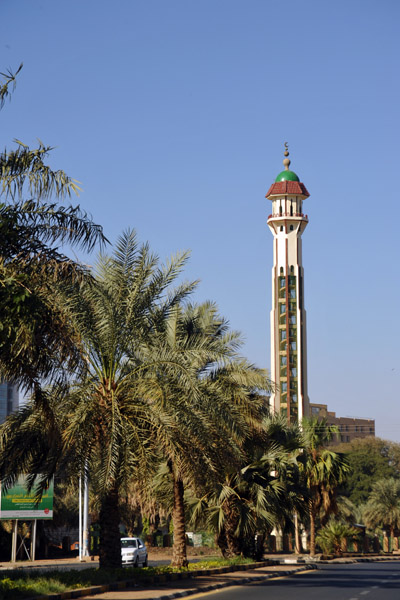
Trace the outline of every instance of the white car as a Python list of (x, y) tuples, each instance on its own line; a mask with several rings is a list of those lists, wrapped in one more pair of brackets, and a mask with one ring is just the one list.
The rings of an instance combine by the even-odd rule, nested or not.
[(147, 567), (148, 563), (148, 556), (146, 546), (140, 538), (132, 537), (125, 537), (121, 539), (121, 547), (122, 565), (131, 565), (135, 567), (144, 566), (142, 567)]

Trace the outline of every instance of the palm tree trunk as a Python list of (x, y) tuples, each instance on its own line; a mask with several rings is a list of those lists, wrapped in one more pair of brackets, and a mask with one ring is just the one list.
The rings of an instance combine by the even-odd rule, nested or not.
[(113, 488), (107, 492), (102, 501), (99, 515), (100, 529), (100, 539), (99, 554), (100, 568), (119, 568), (122, 566), (121, 559), (121, 548), (119, 524), (120, 523), (119, 500), (119, 490), (116, 483)]
[(295, 539), (295, 554), (300, 554), (302, 549), (301, 546), (301, 541), (299, 529), (298, 515), (297, 511), (295, 511), (294, 515), (294, 519)]
[(228, 558), (227, 547), (227, 543), (225, 530), (223, 527), (222, 530), (217, 533), (215, 537), (215, 539), (216, 543), (220, 550), (222, 555), (224, 558)]
[(225, 521), (225, 530), (227, 545), (227, 556), (230, 558), (241, 555), (241, 546), (238, 538), (236, 534), (237, 524), (237, 517), (235, 509), (229, 499), (224, 503)]
[(389, 550), (393, 551), (394, 549), (394, 528), (392, 525), (390, 528), (390, 537), (389, 546)]
[(173, 481), (173, 493), (174, 497), (173, 514), (173, 529), (174, 533), (173, 544), (173, 552), (171, 566), (176, 567), (187, 567), (188, 565), (186, 546), (185, 516), (184, 503), (184, 488), (183, 481), (179, 478), (176, 477), (172, 471)]
[(310, 556), (315, 556), (316, 546), (315, 540), (316, 534), (315, 527), (316, 517), (316, 513), (313, 501), (311, 498), (309, 501), (309, 506), (310, 528)]

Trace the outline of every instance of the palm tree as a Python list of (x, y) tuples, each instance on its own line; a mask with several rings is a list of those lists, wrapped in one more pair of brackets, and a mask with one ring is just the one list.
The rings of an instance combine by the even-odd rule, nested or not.
[(247, 431), (250, 422), (258, 420), (265, 403), (252, 392), (255, 387), (267, 389), (270, 385), (264, 373), (236, 355), (241, 342), (238, 333), (229, 331), (227, 322), (218, 315), (214, 304), (207, 302), (200, 305), (189, 305), (176, 307), (165, 322), (165, 326), (153, 340), (153, 344), (164, 354), (164, 364), (170, 365), (169, 356), (179, 355), (179, 368), (172, 370), (158, 369), (156, 375), (160, 395), (153, 395), (153, 401), (161, 403), (157, 413), (168, 419), (160, 426), (158, 442), (162, 459), (166, 461), (172, 482), (174, 540), (172, 566), (183, 566), (187, 565), (185, 530), (185, 514), (184, 493), (185, 487), (198, 488), (207, 480), (214, 478), (224, 465), (237, 463), (242, 456), (240, 441)]
[[(0, 473), (3, 480), (10, 484), (20, 470), (36, 475), (41, 474), (38, 492), (62, 461), (69, 462), (72, 475), (88, 468), (100, 499), (100, 563), (102, 567), (121, 565), (119, 525), (119, 498), (121, 490), (135, 472), (143, 477), (157, 453), (156, 438), (162, 424), (161, 415), (156, 413), (159, 406), (155, 401), (157, 391), (151, 373), (157, 370), (164, 359), (161, 351), (149, 351), (148, 341), (171, 311), (193, 288), (194, 284), (182, 284), (173, 291), (169, 289), (186, 260), (186, 254), (180, 254), (163, 268), (146, 243), (139, 246), (134, 233), (128, 232), (120, 238), (113, 256), (100, 258), (94, 281), (84, 280), (80, 286), (72, 286), (64, 296), (63, 309), (68, 316), (73, 330), (79, 333), (80, 351), (84, 360), (78, 373), (69, 373), (70, 380), (58, 381), (49, 391), (44, 391), (43, 411), (37, 411), (37, 403), (32, 402), (3, 427)], [(16, 445), (27, 431), (26, 424), (30, 421), (30, 447)], [(171, 370), (179, 361), (179, 356), (170, 352), (168, 356)], [(168, 364), (164, 361), (162, 370), (168, 374)]]
[(364, 518), (366, 525), (370, 528), (375, 528), (379, 527), (385, 529), (389, 529), (390, 538), (394, 539), (394, 535), (395, 529), (400, 529), (400, 480), (393, 478), (379, 480), (374, 484), (367, 503), (364, 510)]
[(360, 536), (360, 530), (345, 523), (336, 521), (332, 519), (321, 529), (316, 537), (316, 542), (320, 545), (325, 553), (330, 553), (332, 552), (337, 555), (342, 554), (344, 544), (350, 539), (353, 540), (357, 540)]
[(91, 222), (80, 208), (66, 208), (35, 201), (0, 204), (0, 308), (2, 316), (2, 326), (0, 330), (0, 371), (3, 378), (13, 380), (31, 390), (40, 387), (40, 380), (54, 377), (60, 374), (69, 362), (70, 369), (79, 362), (80, 356), (77, 351), (76, 336), (64, 311), (61, 296), (61, 287), (73, 285), (79, 286), (84, 278), (91, 278), (88, 269), (59, 252), (55, 244), (64, 243), (91, 251), (95, 243), (105, 241), (101, 228)]
[(303, 430), (303, 449), (298, 458), (304, 481), (309, 493), (309, 501), (308, 499), (310, 527), (310, 555), (315, 556), (316, 518), (323, 511), (322, 525), (326, 523), (330, 515), (337, 513), (336, 496), (336, 489), (344, 480), (349, 468), (343, 456), (330, 450), (326, 446), (337, 431), (337, 426), (328, 425), (325, 419), (304, 419), (302, 424)]
[[(304, 494), (300, 493), (298, 471), (294, 450), (299, 447), (299, 436), (295, 428), (279, 417), (269, 417), (260, 421), (261, 427), (249, 431), (242, 445), (243, 453), (241, 464), (227, 463), (217, 481), (209, 480), (206, 485), (202, 496), (191, 499), (192, 523), (202, 523), (214, 530), (217, 536), (217, 541), (224, 556), (234, 556), (241, 555), (261, 557), (265, 536), (275, 527), (286, 528), (291, 524), (293, 510), (302, 511)], [(257, 535), (257, 548), (254, 544)]]

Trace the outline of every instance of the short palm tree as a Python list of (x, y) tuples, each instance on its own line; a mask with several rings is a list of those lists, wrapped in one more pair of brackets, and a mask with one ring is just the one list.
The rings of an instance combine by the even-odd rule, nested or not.
[(285, 528), (291, 520), (293, 511), (301, 511), (304, 494), (299, 493), (298, 469), (294, 451), (300, 443), (294, 428), (278, 417), (269, 417), (260, 420), (257, 428), (249, 429), (242, 445), (243, 453), (240, 464), (228, 463), (220, 473), (219, 479), (206, 481), (202, 496), (191, 499), (192, 522), (204, 524), (215, 531), (220, 548), (225, 556), (236, 556), (242, 554), (248, 556), (259, 556), (259, 549), (255, 547), (255, 539), (263, 541), (266, 535), (275, 527)]
[(360, 533), (358, 529), (346, 523), (336, 521), (331, 519), (324, 527), (320, 529), (316, 537), (316, 541), (325, 553), (333, 553), (337, 555), (342, 554), (344, 544), (349, 540), (354, 540), (358, 539)]
[(329, 450), (326, 446), (337, 431), (337, 427), (328, 425), (325, 419), (304, 419), (302, 423), (303, 433), (303, 449), (298, 458), (304, 482), (309, 494), (310, 546), (311, 557), (315, 555), (316, 520), (321, 510), (324, 515), (323, 519), (326, 523), (330, 515), (337, 513), (336, 496), (336, 488), (344, 481), (349, 468), (344, 458), (341, 454)]

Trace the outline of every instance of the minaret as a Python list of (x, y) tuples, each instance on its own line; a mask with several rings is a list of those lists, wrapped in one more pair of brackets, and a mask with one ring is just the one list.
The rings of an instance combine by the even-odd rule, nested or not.
[(268, 218), (267, 223), (274, 237), (272, 280), (271, 341), (271, 377), (278, 387), (270, 399), (271, 410), (286, 416), (289, 422), (296, 422), (309, 415), (309, 402), (307, 390), (306, 313), (304, 307), (304, 279), (302, 261), (302, 234), (308, 223), (308, 217), (303, 212), (303, 202), (309, 195), (305, 186), (294, 172), (289, 169), (290, 161), (286, 142), (283, 163), (285, 170), (278, 175), (265, 197), (272, 201), (272, 213)]

